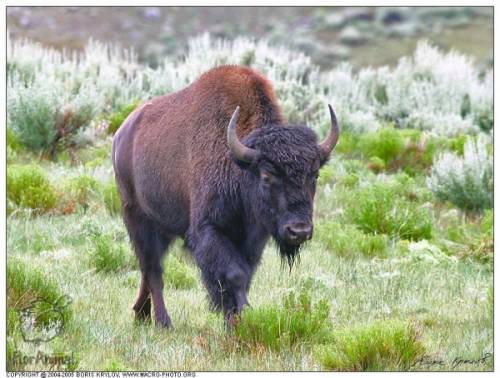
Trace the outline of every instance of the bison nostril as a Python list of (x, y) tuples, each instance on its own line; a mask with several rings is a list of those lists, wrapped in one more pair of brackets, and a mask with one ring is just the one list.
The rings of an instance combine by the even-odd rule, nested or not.
[(300, 223), (295, 224), (285, 225), (285, 231), (287, 236), (289, 240), (294, 241), (301, 241), (310, 239), (312, 235), (312, 227), (310, 224)]
[(293, 238), (295, 238), (297, 235), (295, 231), (292, 226), (286, 226), (286, 231), (288, 235), (289, 236)]

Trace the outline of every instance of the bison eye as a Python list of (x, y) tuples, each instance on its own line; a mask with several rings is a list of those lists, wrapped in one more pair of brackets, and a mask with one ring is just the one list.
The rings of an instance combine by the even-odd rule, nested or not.
[(262, 182), (268, 185), (270, 185), (272, 180), (271, 177), (272, 175), (270, 173), (263, 171), (261, 173), (261, 178)]
[(261, 180), (264, 185), (266, 186), (270, 186), (276, 183), (277, 179), (275, 176), (268, 171), (266, 170), (261, 170), (260, 175)]

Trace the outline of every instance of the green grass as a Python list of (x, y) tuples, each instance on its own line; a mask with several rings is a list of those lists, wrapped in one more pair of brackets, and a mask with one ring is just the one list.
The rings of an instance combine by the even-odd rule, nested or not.
[(139, 102), (135, 102), (129, 105), (121, 107), (118, 111), (108, 116), (108, 124), (107, 133), (114, 135), (127, 117), (134, 109), (138, 106)]
[[(73, 298), (72, 308), (74, 317), (63, 338), (49, 342), (48, 349), (57, 341), (63, 345), (65, 351), (73, 351), (79, 355), (78, 369), (106, 369), (113, 360), (124, 370), (142, 369), (146, 366), (159, 369), (228, 370), (316, 370), (324, 368), (314, 354), (314, 346), (317, 341), (312, 341), (302, 332), (292, 345), (285, 342), (277, 349), (260, 342), (267, 331), (259, 320), (260, 315), (269, 322), (269, 317), (285, 313), (283, 299), (290, 290), (300, 292), (303, 280), (311, 279), (318, 285), (310, 292), (313, 306), (323, 299), (331, 306), (328, 322), (332, 331), (356, 324), (370, 323), (378, 319), (410, 319), (429, 323), (423, 326), (421, 338), (428, 354), (441, 356), (448, 362), (459, 356), (479, 356), (483, 350), (492, 350), (491, 309), (491, 274), (479, 264), (472, 262), (462, 262), (452, 265), (442, 265), (406, 259), (385, 259), (366, 262), (362, 259), (344, 259), (312, 244), (303, 251), (300, 263), (290, 273), (281, 267), (276, 251), (269, 247), (265, 252), (262, 265), (257, 272), (249, 297), (252, 308), (248, 310), (249, 324), (257, 325), (248, 338), (236, 339), (224, 331), (222, 317), (210, 313), (203, 286), (197, 278), (194, 286), (188, 289), (177, 290), (166, 284), (165, 301), (175, 327), (170, 333), (158, 330), (152, 325), (140, 326), (134, 325), (132, 307), (140, 280), (140, 273), (136, 270), (125, 271), (118, 274), (95, 273), (83, 264), (87, 247), (85, 243), (66, 235), (76, 230), (63, 230), (58, 237), (69, 249), (69, 255), (58, 256), (56, 248), (52, 253), (39, 256), (30, 251), (13, 252), (29, 266), (38, 266), (44, 274), (49, 276)], [(30, 346), (20, 340), (17, 345), (18, 350), (28, 351)], [(79, 218), (73, 215), (64, 218), (66, 223), (78, 222)], [(115, 221), (102, 213), (100, 222), (109, 223)], [(95, 354), (95, 345), (101, 345), (101, 353)], [(489, 370), (493, 367), (489, 364), (477, 368)], [(14, 222), (9, 228), (20, 226)], [(31, 364), (27, 369), (37, 369)], [(294, 318), (299, 323), (304, 319)]]
[(190, 289), (196, 286), (196, 281), (198, 278), (193, 269), (188, 266), (184, 263), (179, 260), (175, 255), (169, 254), (164, 263), (164, 281), (166, 285), (172, 288), (177, 289)]
[[(8, 283), (7, 292), (8, 307), (12, 310), (19, 310), (25, 308), (30, 305), (36, 300), (43, 299), (46, 304), (53, 304), (58, 302), (63, 295), (52, 279), (48, 279), (38, 270), (31, 267), (17, 259), (13, 258), (8, 261), (7, 272), (7, 279)], [(48, 323), (52, 314), (43, 314), (39, 318), (44, 323)], [(65, 308), (63, 316), (69, 317), (69, 311)]]
[(404, 239), (412, 240), (429, 239), (432, 235), (432, 219), (429, 210), (416, 203), (409, 201), (395, 190), (389, 186), (378, 183), (374, 183), (358, 191), (346, 208), (346, 216), (365, 233), (386, 234), (391, 237), (398, 237)]
[[(172, 331), (158, 330), (153, 323), (141, 325), (135, 322), (132, 308), (140, 282), (140, 272), (120, 215), (120, 204), (109, 161), (110, 145), (108, 138), (102, 145), (77, 151), (77, 166), (40, 160), (39, 168), (54, 187), (61, 188), (70, 180), (87, 195), (89, 207), (66, 213), (53, 211), (38, 213), (18, 207), (9, 215), (7, 225), (8, 274), (7, 352), (8, 365), (10, 369), (35, 370), (46, 368), (39, 363), (14, 365), (13, 353), (36, 354), (36, 347), (22, 338), (16, 302), (26, 287), (35, 287), (39, 291), (69, 296), (71, 314), (62, 334), (43, 345), (44, 352), (74, 354), (74, 363), (61, 369), (92, 370), (371, 370), (493, 370), (491, 357), (482, 364), (453, 366), (454, 358), (476, 360), (493, 349), (492, 210), (471, 216), (452, 206), (438, 203), (426, 187), (424, 172), (417, 170), (415, 176), (384, 171), (378, 175), (367, 169), (367, 158), (348, 159), (349, 153), (335, 155), (320, 176), (315, 205), (315, 229), (313, 240), (303, 248), (299, 262), (290, 272), (282, 266), (278, 252), (269, 244), (249, 290), (250, 307), (245, 310), (236, 329), (227, 333), (221, 314), (211, 313), (206, 292), (191, 257), (175, 242), (164, 263), (165, 301), (174, 326)], [(32, 156), (22, 150), (15, 158), (26, 162)], [(429, 365), (424, 362), (430, 359), (442, 359), (443, 365)], [(91, 161), (94, 167), (81, 168)], [(99, 182), (95, 191), (93, 178)]]
[(117, 187), (116, 183), (113, 179), (102, 187), (102, 194), (106, 210), (112, 215), (117, 216), (121, 214), (121, 201)]
[(127, 247), (125, 243), (117, 242), (112, 235), (100, 233), (91, 236), (91, 243), (93, 246), (93, 250), (89, 257), (90, 257), (90, 265), (94, 267), (97, 272), (110, 273), (123, 271), (129, 269), (133, 264), (130, 251)]
[(11, 165), (7, 172), (7, 199), (19, 207), (32, 209), (39, 212), (47, 211), (55, 207), (57, 199), (57, 195), (54, 188), (49, 181), (44, 171), (36, 165), (33, 164), (29, 165), (20, 165), (22, 166)]
[(66, 185), (66, 192), (69, 197), (69, 201), (77, 204), (85, 209), (87, 209), (90, 204), (90, 201), (98, 195), (99, 188), (99, 184), (98, 180), (88, 174), (84, 174), (70, 179)]
[(329, 318), (330, 306), (326, 300), (321, 300), (316, 303), (312, 303), (310, 288), (302, 287), (298, 293), (292, 292), (285, 296), (282, 305), (268, 305), (256, 308), (251, 308), (244, 312), (235, 330), (239, 343), (248, 344), (249, 348), (263, 346), (275, 350), (286, 349), (299, 344), (311, 344), (328, 338), (330, 329)]
[(48, 278), (38, 269), (27, 264), (16, 258), (9, 258), (7, 269), (7, 309), (7, 350), (9, 370), (23, 370), (23, 365), (13, 358), (15, 352), (22, 343), (37, 344), (52, 340), (55, 336), (64, 333), (64, 328), (71, 318), (72, 312), (70, 298), (63, 293), (58, 285), (52, 278)]
[(328, 370), (351, 371), (381, 371), (394, 370), (399, 371), (410, 370), (425, 353), (425, 347), (419, 339), (417, 331), (413, 325), (398, 321), (379, 321), (372, 324), (350, 327), (335, 332), (332, 341), (326, 345), (317, 348), (316, 353), (323, 367)]
[(320, 241), (326, 248), (334, 253), (344, 257), (357, 257), (364, 256), (369, 258), (374, 257), (385, 257), (388, 249), (388, 240), (387, 235), (381, 234), (366, 234), (353, 225), (344, 225), (334, 222), (320, 222), (316, 227), (315, 236), (315, 240)]
[(376, 157), (388, 165), (398, 157), (403, 152), (404, 146), (404, 141), (403, 137), (399, 131), (390, 127), (385, 127), (376, 132), (368, 133), (362, 136), (360, 142), (358, 143), (358, 147), (362, 154), (369, 158)]
[[(392, 126), (386, 126), (375, 132), (372, 132), (361, 135), (358, 140), (354, 139), (355, 143), (350, 151), (354, 156), (362, 156), (369, 161), (368, 167), (376, 173), (384, 171), (396, 172), (401, 170), (412, 176), (414, 176), (420, 172), (425, 172), (431, 167), (436, 150), (448, 142), (451, 147), (459, 148), (459, 138), (452, 138), (448, 141), (425, 134), (417, 130), (409, 129), (402, 130), (393, 128)], [(348, 140), (353, 140), (353, 136), (348, 136)]]

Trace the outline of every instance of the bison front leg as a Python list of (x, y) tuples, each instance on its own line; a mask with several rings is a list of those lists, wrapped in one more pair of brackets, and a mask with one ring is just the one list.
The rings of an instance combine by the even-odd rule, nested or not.
[(247, 289), (249, 285), (251, 277), (251, 270), (244, 258), (230, 240), (223, 235), (212, 228), (206, 228), (202, 235), (198, 240), (194, 249), (194, 253), (197, 264), (201, 271), (203, 280), (209, 294), (212, 304), (215, 309), (223, 311), (225, 319), (227, 325), (233, 326), (238, 315), (248, 303), (247, 298)]

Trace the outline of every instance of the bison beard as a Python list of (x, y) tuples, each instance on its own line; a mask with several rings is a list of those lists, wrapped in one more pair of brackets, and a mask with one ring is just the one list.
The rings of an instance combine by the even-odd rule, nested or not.
[(296, 260), (300, 260), (300, 251), (304, 244), (304, 243), (297, 245), (292, 245), (281, 242), (275, 239), (283, 265), (287, 262), (290, 272)]
[(290, 269), (298, 259), (301, 247), (312, 235), (312, 211), (318, 171), (328, 159), (338, 140), (339, 132), (335, 114), (330, 106), (332, 126), (329, 135), (319, 144), (313, 131), (304, 125), (290, 125), (285, 122), (271, 84), (260, 74), (247, 67), (223, 66), (208, 71), (192, 84), (178, 92), (156, 98), (138, 108), (127, 118), (114, 137), (112, 156), (117, 184), (122, 202), (124, 220), (142, 272), (139, 294), (133, 307), (139, 320), (150, 320), (152, 308), (157, 326), (170, 327), (171, 321), (164, 304), (163, 293), (162, 261), (166, 251), (176, 237), (182, 238), (196, 261), (214, 309), (223, 310), (226, 322), (231, 325), (234, 318), (247, 304), (247, 294), (266, 243), (272, 235), (283, 264), (287, 263)]

